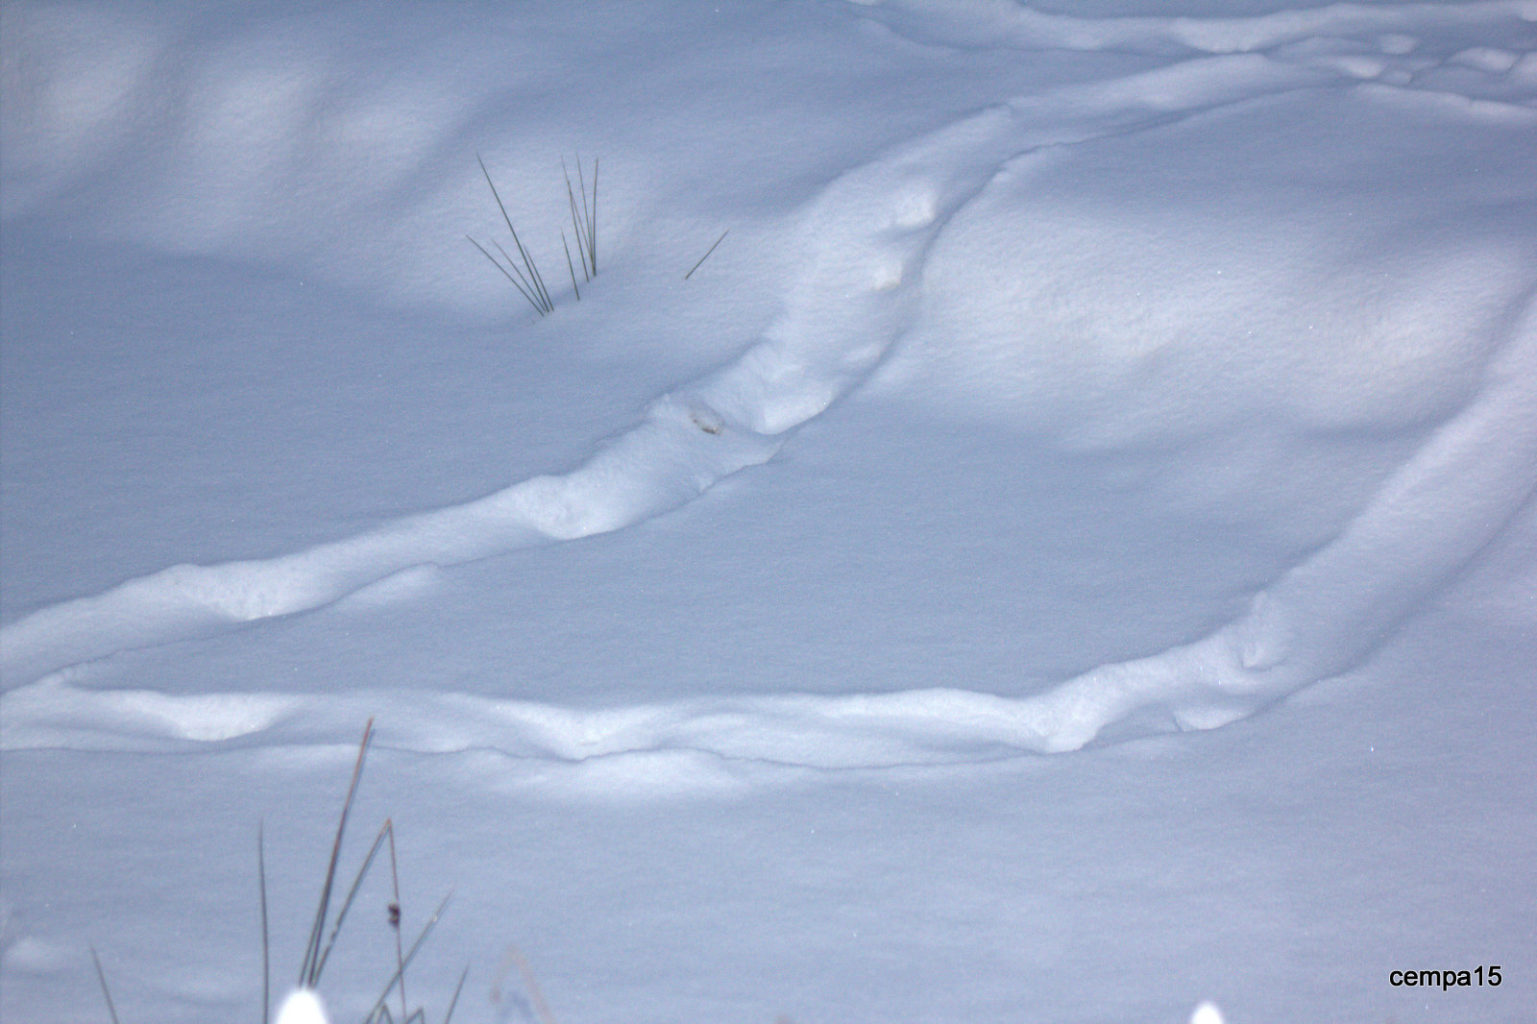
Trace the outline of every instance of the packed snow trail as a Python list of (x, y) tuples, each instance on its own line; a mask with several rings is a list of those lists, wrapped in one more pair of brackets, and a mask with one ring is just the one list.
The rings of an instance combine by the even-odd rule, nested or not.
[(621, 528), (678, 507), (730, 474), (767, 461), (794, 431), (864, 380), (915, 316), (922, 255), (946, 222), (1010, 158), (1043, 146), (1064, 145), (1320, 81), (1318, 73), (1274, 65), (1261, 56), (1203, 58), (1109, 83), (1075, 87), (983, 111), (842, 176), (812, 201), (797, 232), (808, 262), (765, 337), (730, 367), (654, 402), (644, 421), (565, 477), (538, 476), (476, 501), (403, 519), (362, 535), (272, 559), (207, 566), (181, 565), (33, 613), (0, 631), (0, 671), (9, 687), (55, 670), (127, 649), (203, 634), (227, 625), (315, 609), (412, 566), (458, 564), (533, 544), (572, 539)]
[(1490, 366), (1480, 400), (1439, 429), (1338, 538), (1256, 597), (1248, 614), (1204, 640), (1135, 661), (1101, 667), (1038, 696), (1018, 700), (954, 688), (833, 697), (805, 695), (698, 699), (593, 711), (444, 693), (361, 691), (340, 695), (219, 694), (176, 696), (141, 690), (96, 690), (71, 684), (80, 670), (66, 670), (6, 694), (0, 748), (53, 746), (163, 749), (263, 733), (269, 741), (320, 742), (373, 713), (391, 721), (391, 744), (424, 752), (494, 750), (545, 782), (552, 762), (573, 768), (564, 784), (577, 792), (640, 793), (735, 786), (747, 766), (842, 769), (974, 762), (1022, 752), (1079, 749), (1107, 726), (1135, 712), (1160, 706), (1172, 727), (1201, 729), (1224, 724), (1312, 681), (1343, 671), (1362, 658), (1437, 585), (1453, 574), (1534, 497), (1532, 466), (1537, 465), (1537, 307), (1529, 300), (1511, 329), (1511, 339)]
[[(1356, 9), (1328, 8), (1324, 13), (1206, 24), (1157, 21), (1158, 31), (1211, 53), (1118, 80), (1065, 87), (982, 110), (842, 175), (810, 202), (797, 230), (806, 265), (761, 341), (730, 366), (655, 401), (643, 421), (565, 477), (535, 477), (476, 501), (400, 520), (364, 534), (274, 559), (170, 568), (94, 595), (42, 609), (0, 630), (0, 669), (7, 689), (0, 746), (92, 743), (91, 736), (138, 721), (139, 742), (223, 740), (302, 719), (306, 730), (338, 713), (357, 718), (349, 698), (171, 697), (132, 689), (98, 693), (71, 685), (77, 667), (117, 652), (215, 633), (238, 624), (320, 608), (381, 580), (423, 565), (449, 565), (622, 528), (684, 505), (727, 476), (769, 460), (795, 431), (867, 379), (916, 318), (921, 271), (936, 236), (1012, 160), (1038, 150), (1129, 134), (1262, 97), (1374, 76), (1393, 89), (1391, 60), (1287, 59), (1233, 50), (1289, 44), (1324, 23), (1362, 29)], [(411, 703), (435, 709), (422, 725), (402, 725), (398, 742), (425, 750), (483, 746), (521, 757), (582, 763), (609, 757), (705, 758), (830, 768), (968, 761), (1016, 752), (1077, 750), (1119, 720), (1152, 706), (1177, 728), (1214, 727), (1357, 662), (1530, 500), (1537, 476), (1537, 326), (1530, 291), (1514, 305), (1479, 394), (1405, 463), (1338, 538), (1257, 594), (1248, 613), (1200, 641), (1142, 659), (1100, 667), (1038, 696), (1012, 699), (952, 688), (842, 697), (783, 696), (693, 701), (592, 712), (437, 694)], [(1467, 13), (1537, 19), (1534, 4), (1473, 5)], [(1507, 118), (1533, 120), (1529, 98), (1482, 100)], [(381, 695), (358, 695), (381, 715)]]
[(345, 695), (220, 694), (175, 696), (140, 690), (95, 691), (72, 685), (68, 670), (5, 694), (0, 748), (98, 745), (159, 749), (269, 732), (289, 741), (319, 741), (373, 714), (389, 719), (392, 744), (426, 752), (486, 749), (531, 764), (565, 763), (580, 769), (571, 785), (605, 791), (731, 785), (741, 762), (825, 770), (973, 762), (1025, 751), (1056, 752), (1079, 749), (1116, 721), (1153, 706), (1174, 728), (1197, 729), (1224, 725), (1312, 682), (1346, 670), (1369, 654), (1395, 626), (1537, 497), (1537, 304), (1529, 294), (1509, 325), (1509, 340), (1488, 366), (1479, 399), (1444, 425), (1402, 466), (1340, 536), (1255, 597), (1249, 613), (1203, 640), (1136, 661), (1102, 666), (1035, 697), (1015, 699), (954, 688), (832, 697), (807, 695), (698, 699), (593, 711), (445, 693), (358, 692)]

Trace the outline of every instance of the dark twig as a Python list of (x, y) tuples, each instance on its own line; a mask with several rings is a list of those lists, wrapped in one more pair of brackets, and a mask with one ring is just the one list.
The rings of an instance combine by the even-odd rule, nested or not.
[(262, 942), (263, 989), (262, 1020), (263, 1024), (268, 1024), (270, 1012), (270, 954), (268, 910), (264, 853), (263, 823), (259, 822), (258, 831), (258, 857), (260, 910)]
[(90, 950), (97, 975), (113, 1024), (119, 1024), (119, 1019), (117, 1015), (106, 979), (96, 950), (93, 945)]
[(692, 275), (713, 252), (724, 239), (729, 232), (729, 227), (722, 234), (715, 242), (684, 276), (685, 281), (689, 279)]

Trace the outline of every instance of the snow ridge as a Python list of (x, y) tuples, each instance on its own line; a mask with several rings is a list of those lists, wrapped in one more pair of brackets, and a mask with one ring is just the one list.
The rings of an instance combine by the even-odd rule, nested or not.
[[(1319, 30), (1318, 20), (1365, 17), (1344, 7), (1257, 21), (1239, 29), (1159, 21), (1159, 28), (1209, 52), (1156, 70), (1023, 98), (990, 107), (898, 148), (834, 180), (803, 212), (799, 231), (807, 263), (763, 339), (733, 364), (655, 400), (642, 423), (565, 476), (537, 476), (472, 502), (410, 517), (351, 538), (263, 561), (174, 566), (97, 594), (42, 609), (0, 630), (0, 667), (7, 688), (1, 747), (91, 744), (105, 726), (129, 745), (230, 739), (293, 719), (355, 718), (354, 697), (313, 700), (252, 695), (239, 701), (97, 692), (71, 686), (71, 669), (116, 652), (210, 634), (243, 623), (317, 609), (412, 567), (457, 564), (532, 545), (549, 544), (623, 528), (680, 507), (732, 474), (771, 459), (797, 430), (866, 380), (914, 321), (925, 256), (945, 225), (1013, 159), (1041, 149), (1137, 131), (1233, 104), (1336, 81), (1365, 65), (1288, 60), (1246, 51)], [(1171, 728), (1214, 728), (1359, 661), (1427, 595), (1493, 538), (1537, 488), (1537, 317), (1529, 292), (1511, 313), (1507, 335), (1478, 396), (1408, 460), (1340, 537), (1256, 596), (1247, 614), (1203, 639), (1147, 658), (1103, 666), (1040, 695), (1015, 700), (951, 688), (857, 697), (780, 696), (594, 711), (436, 695), (428, 700), (430, 725), (403, 725), (396, 742), (419, 749), (489, 748), (511, 756), (583, 765), (626, 758), (701, 757), (815, 768), (847, 768), (982, 760), (1010, 753), (1078, 750), (1119, 719), (1155, 707)], [(1529, 17), (1529, 4), (1468, 4), (1463, 13)], [(1484, 59), (1499, 74), (1518, 65)]]
[[(1203, 640), (1149, 658), (1101, 667), (1038, 696), (1016, 699), (954, 689), (837, 697), (803, 695), (684, 701), (661, 705), (589, 710), (443, 694), (415, 694), (391, 716), (398, 694), (360, 692), (341, 696), (215, 695), (179, 697), (144, 691), (96, 691), (73, 685), (68, 668), (6, 694), (0, 749), (58, 746), (147, 749), (227, 740), (272, 731), (316, 740), (368, 713), (391, 720), (391, 744), (426, 752), (492, 750), (518, 763), (568, 766), (572, 785), (612, 790), (618, 779), (645, 789), (729, 782), (744, 764), (835, 770), (985, 761), (1017, 753), (1074, 751), (1093, 740), (1108, 725), (1148, 707), (1163, 707), (1171, 728), (1198, 729), (1224, 725), (1310, 682), (1345, 670), (1360, 660), (1441, 581), (1462, 567), (1536, 491), (1530, 467), (1537, 465), (1537, 306), (1528, 301), (1506, 347), (1491, 365), (1482, 397), (1434, 435), (1339, 538), (1258, 596), (1247, 615)], [(145, 594), (177, 574), (170, 570), (138, 583)], [(251, 614), (253, 606), (224, 606), (224, 615)], [(133, 583), (111, 594), (133, 596)]]
[[(578, 538), (620, 528), (677, 507), (732, 473), (772, 458), (788, 435), (863, 381), (913, 318), (923, 254), (950, 215), (983, 188), (1004, 160), (1042, 146), (1069, 143), (1148, 120), (1146, 96), (1157, 96), (1157, 119), (1174, 111), (1197, 112), (1251, 95), (1314, 80), (1314, 76), (1270, 67), (1261, 57), (1208, 58), (1114, 82), (985, 110), (848, 173), (825, 188), (804, 214), (800, 234), (811, 258), (766, 337), (733, 365), (655, 401), (644, 422), (564, 477), (538, 476), (473, 502), (401, 519), (369, 533), (277, 558), (209, 566), (181, 565), (33, 613), (0, 631), (0, 668), (11, 683), (121, 650), (205, 633), (217, 627), (314, 609), (411, 566), (458, 564), (531, 544)], [(1085, 101), (1122, 108), (1105, 123), (1085, 127), (1073, 114)]]

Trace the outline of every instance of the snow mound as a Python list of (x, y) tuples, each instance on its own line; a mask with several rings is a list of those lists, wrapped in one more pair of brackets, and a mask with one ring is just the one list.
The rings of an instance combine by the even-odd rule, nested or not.
[[(943, 688), (880, 696), (796, 697), (586, 713), (510, 703), (495, 748), (564, 761), (684, 749), (726, 758), (825, 768), (976, 759), (999, 751), (1073, 751), (1134, 714), (1186, 729), (1218, 726), (1357, 662), (1517, 515), (1537, 484), (1537, 278), (1507, 220), (1534, 200), (1523, 157), (1537, 121), (1527, 59), (1466, 42), (1532, 16), (1529, 3), (1485, 3), (1379, 12), (1347, 5), (1246, 19), (1072, 19), (1011, 8), (1004, 45), (1187, 47), (1195, 52), (1160, 67), (1025, 95), (961, 117), (842, 172), (801, 209), (789, 233), (802, 260), (775, 319), (734, 363), (656, 398), (641, 422), (565, 476), (538, 475), (490, 495), (273, 559), (174, 567), (35, 612), (0, 629), (8, 745), (32, 745), (93, 699), (68, 685), (70, 669), (118, 653), (316, 609), (415, 571), (618, 530), (681, 507), (725, 478), (771, 459), (801, 427), (877, 376), (902, 399), (1003, 421), (1084, 453), (1210, 446), (1237, 437), (1249, 463), (1224, 476), (1228, 491), (1202, 495), (1196, 466), (1189, 500), (1239, 507), (1234, 480), (1266, 485), (1267, 467), (1327, 448), (1315, 439), (1416, 432), (1423, 440), (1397, 464), (1361, 463), (1360, 500), (1336, 504), (1314, 550), (1253, 595), (1246, 613), (1206, 636), (1145, 657), (1101, 666), (1040, 695), (1014, 699)], [(297, 166), (335, 157), (345, 124), (299, 155), (284, 149), (330, 87), (316, 70), (332, 42), (302, 43), (286, 31), (242, 49), (244, 71), (201, 91), (182, 138), (216, 192), (164, 223), (218, 225), (210, 245), (248, 223), (252, 197), (302, 219), (306, 209), (278, 198)], [(90, 165), (125, 126), (123, 109), (64, 87), (60, 62), (82, 46), (70, 27), (30, 13), (21, 25), (42, 56), (18, 123), (23, 209), (69, 187), (50, 167)], [(156, 66), (152, 31), (100, 15), (112, 39), (137, 41), (100, 66), (97, 78), (127, 93)], [(182, 737), (221, 738), (271, 720), (188, 705), (167, 729)], [(266, 164), (208, 166), (227, 131), (270, 152)], [(1489, 161), (1482, 176), (1426, 197), (1460, 176), (1443, 165), (1471, 148)], [(1464, 37), (1453, 52), (1430, 54), (1423, 40), (1451, 25)], [(1417, 203), (1414, 248), (1397, 244), (1407, 195)], [(180, 170), (144, 186), (166, 213)], [(275, 248), (307, 246), (297, 230), (268, 239)], [(1355, 138), (1397, 133), (1362, 156)]]

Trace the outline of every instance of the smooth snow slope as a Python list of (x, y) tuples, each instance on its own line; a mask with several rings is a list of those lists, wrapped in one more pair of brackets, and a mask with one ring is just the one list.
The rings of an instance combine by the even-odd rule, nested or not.
[[(362, 6), (9, 5), (4, 12), (3, 543), (0, 728), (12, 808), (46, 805), (49, 786), (77, 787), (59, 753), (332, 748), (374, 714), (390, 751), (468, 759), (455, 784), (566, 798), (747, 799), (833, 771), (953, 771), (1226, 724), (1365, 665), (1493, 550), (1517, 552), (1506, 583), (1470, 598), (1499, 632), (1531, 628), (1529, 532), (1537, 483), (1537, 3), (1245, 5), (1230, 12), (1110, 3), (1079, 11), (983, 3), (433, 6), (384, 13)], [(558, 285), (556, 314), (537, 322), (462, 238), (497, 226), (474, 155), (481, 151), (550, 277), (564, 211), (560, 159), (602, 157), (605, 266), (580, 303)], [(45, 848), (7, 841), (13, 877), (35, 878)], [(1130, 1007), (1193, 1006), (1205, 980)], [(47, 955), (7, 956), (14, 977), (46, 977)], [(729, 239), (688, 283), (681, 275), (726, 227)], [(65, 771), (55, 784), (12, 775), (21, 763)], [(16, 1006), (36, 1007), (51, 983), (26, 981)]]

